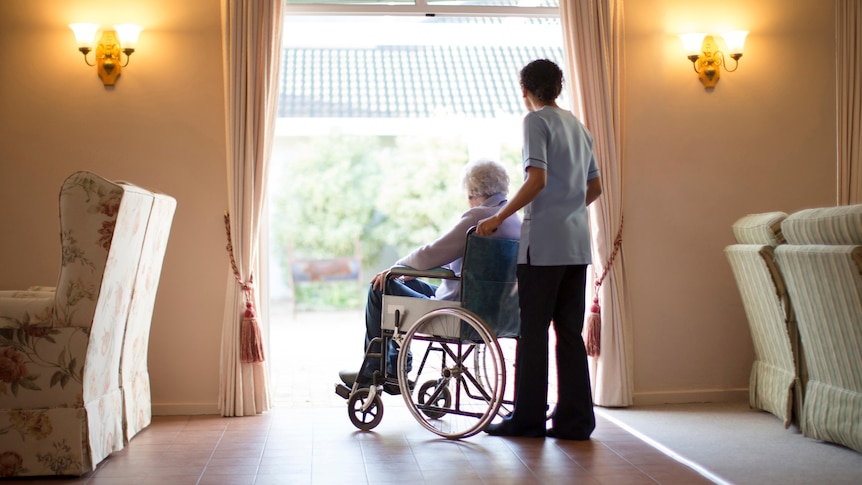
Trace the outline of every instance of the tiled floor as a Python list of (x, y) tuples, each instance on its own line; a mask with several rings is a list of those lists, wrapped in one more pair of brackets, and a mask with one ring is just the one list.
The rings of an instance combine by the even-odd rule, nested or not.
[[(45, 480), (9, 481), (3, 483), (69, 483), (94, 485), (159, 484), (219, 485), (316, 484), (541, 484), (671, 484), (690, 485), (711, 482), (600, 417), (593, 439), (586, 442), (572, 442), (550, 439), (505, 439), (482, 434), (460, 441), (440, 439), (419, 426), (404, 408), (388, 409), (381, 424), (371, 432), (361, 432), (353, 428), (348, 419), (345, 408), (277, 408), (263, 415), (241, 418), (225, 418), (214, 416), (156, 417), (152, 425), (133, 439), (127, 448), (111, 456), (92, 474), (76, 480)], [(401, 398), (388, 395), (384, 404)]]
[[(277, 406), (298, 407), (317, 407), (330, 406), (345, 407), (345, 401), (333, 392), (333, 385), (338, 379), (338, 371), (343, 370), (358, 371), (362, 361), (364, 348), (364, 313), (360, 310), (355, 311), (294, 313), (285, 305), (275, 305), (271, 308), (268, 358), (271, 364), (271, 387), (274, 401)], [(506, 358), (507, 373), (514, 374), (514, 340), (501, 338), (500, 343)], [(549, 386), (549, 396), (555, 395), (556, 386), (552, 381)], [(507, 389), (506, 397), (511, 398), (511, 384)], [(551, 371), (556, 366), (550, 359)], [(399, 401), (395, 405), (404, 405)]]
[(112, 455), (93, 472), (77, 479), (3, 480), (2, 484), (62, 483), (96, 485), (111, 484), (205, 485), (330, 484), (514, 484), (523, 485), (586, 484), (643, 484), (690, 485), (713, 483), (688, 467), (673, 460), (599, 415), (593, 439), (583, 443), (551, 439), (511, 439), (488, 436), (484, 433), (458, 441), (442, 439), (421, 427), (411, 416), (400, 396), (383, 395), (383, 422), (369, 433), (356, 430), (349, 420), (346, 402), (332, 392), (338, 369), (360, 364), (362, 329), (359, 313), (320, 315), (311, 320), (275, 313), (270, 336), (274, 409), (262, 415), (239, 418), (224, 418), (217, 416), (159, 416), (123, 450)]

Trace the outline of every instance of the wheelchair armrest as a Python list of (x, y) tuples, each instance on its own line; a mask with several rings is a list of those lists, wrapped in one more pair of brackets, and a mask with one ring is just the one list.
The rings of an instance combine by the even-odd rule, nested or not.
[(420, 277), (444, 279), (459, 279), (452, 270), (440, 267), (424, 270), (419, 270), (406, 266), (393, 266), (388, 273), (391, 276), (403, 276)]

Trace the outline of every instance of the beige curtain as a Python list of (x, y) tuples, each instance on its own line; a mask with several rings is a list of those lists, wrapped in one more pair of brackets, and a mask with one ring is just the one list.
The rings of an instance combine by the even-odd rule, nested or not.
[[(623, 0), (560, 0), (560, 16), (568, 67), (567, 78), (573, 81), (568, 83), (577, 112), (594, 137), (594, 145), (603, 183), (603, 194), (591, 207), (590, 215), (593, 240), (593, 274), (601, 274), (613, 253), (615, 242), (623, 227), (622, 105), (621, 70), (623, 66)], [(633, 392), (631, 330), (626, 289), (624, 247), (623, 242), (598, 292), (601, 311), (601, 348), (599, 356), (590, 358), (594, 403), (603, 406), (631, 406)], [(592, 285), (588, 284), (589, 298), (592, 299)]]
[[(226, 118), (228, 206), (233, 247), (237, 269), (243, 282), (259, 282), (260, 223), (263, 211), (266, 175), (273, 137), (278, 95), (278, 74), (281, 55), (281, 0), (222, 0), (222, 17)], [(242, 362), (240, 356), (240, 335), (246, 303), (245, 292), (235, 276), (233, 269), (229, 268), (222, 336), (219, 408), (223, 416), (240, 416), (257, 414), (268, 410), (271, 404), (265, 362)], [(267, 314), (257, 296), (262, 293), (256, 288), (254, 302), (258, 316)]]
[(838, 150), (839, 177), (838, 184), (838, 203), (842, 205), (862, 203), (862, 57), (862, 3), (858, 0), (836, 0), (837, 56), (837, 80)]

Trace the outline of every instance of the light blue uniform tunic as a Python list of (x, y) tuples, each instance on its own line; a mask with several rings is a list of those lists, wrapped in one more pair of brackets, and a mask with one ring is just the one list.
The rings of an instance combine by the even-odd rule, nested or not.
[(518, 260), (518, 264), (526, 264), (529, 250), (530, 264), (538, 266), (552, 266), (590, 264), (591, 260), (588, 214), (585, 202), (587, 181), (600, 176), (593, 152), (593, 139), (581, 122), (569, 111), (548, 106), (526, 114), (523, 124), (524, 133), (523, 156), (525, 174), (528, 167), (534, 167), (547, 171), (547, 182), (545, 187), (532, 202), (525, 206)]

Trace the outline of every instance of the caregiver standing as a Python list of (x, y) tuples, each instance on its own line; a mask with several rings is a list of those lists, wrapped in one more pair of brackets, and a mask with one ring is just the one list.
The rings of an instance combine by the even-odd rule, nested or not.
[[(585, 346), (581, 335), (585, 313), (586, 270), (591, 261), (590, 238), (587, 206), (601, 195), (601, 181), (593, 152), (591, 135), (572, 113), (559, 107), (556, 101), (562, 90), (563, 78), (561, 69), (552, 61), (541, 59), (528, 63), (520, 72), (520, 84), (528, 113), (523, 120), (524, 141), (523, 145), (524, 183), (517, 193), (493, 216), (479, 222), (477, 234), (491, 235), (504, 220), (525, 207), (518, 259), (518, 275), (521, 328), (515, 363), (514, 412), (500, 422), (490, 424), (484, 431), (499, 436), (552, 437), (575, 440), (588, 440), (595, 427), (595, 421)], [(552, 320), (555, 329), (558, 395), (551, 428), (546, 430), (548, 379), (548, 331)]]

